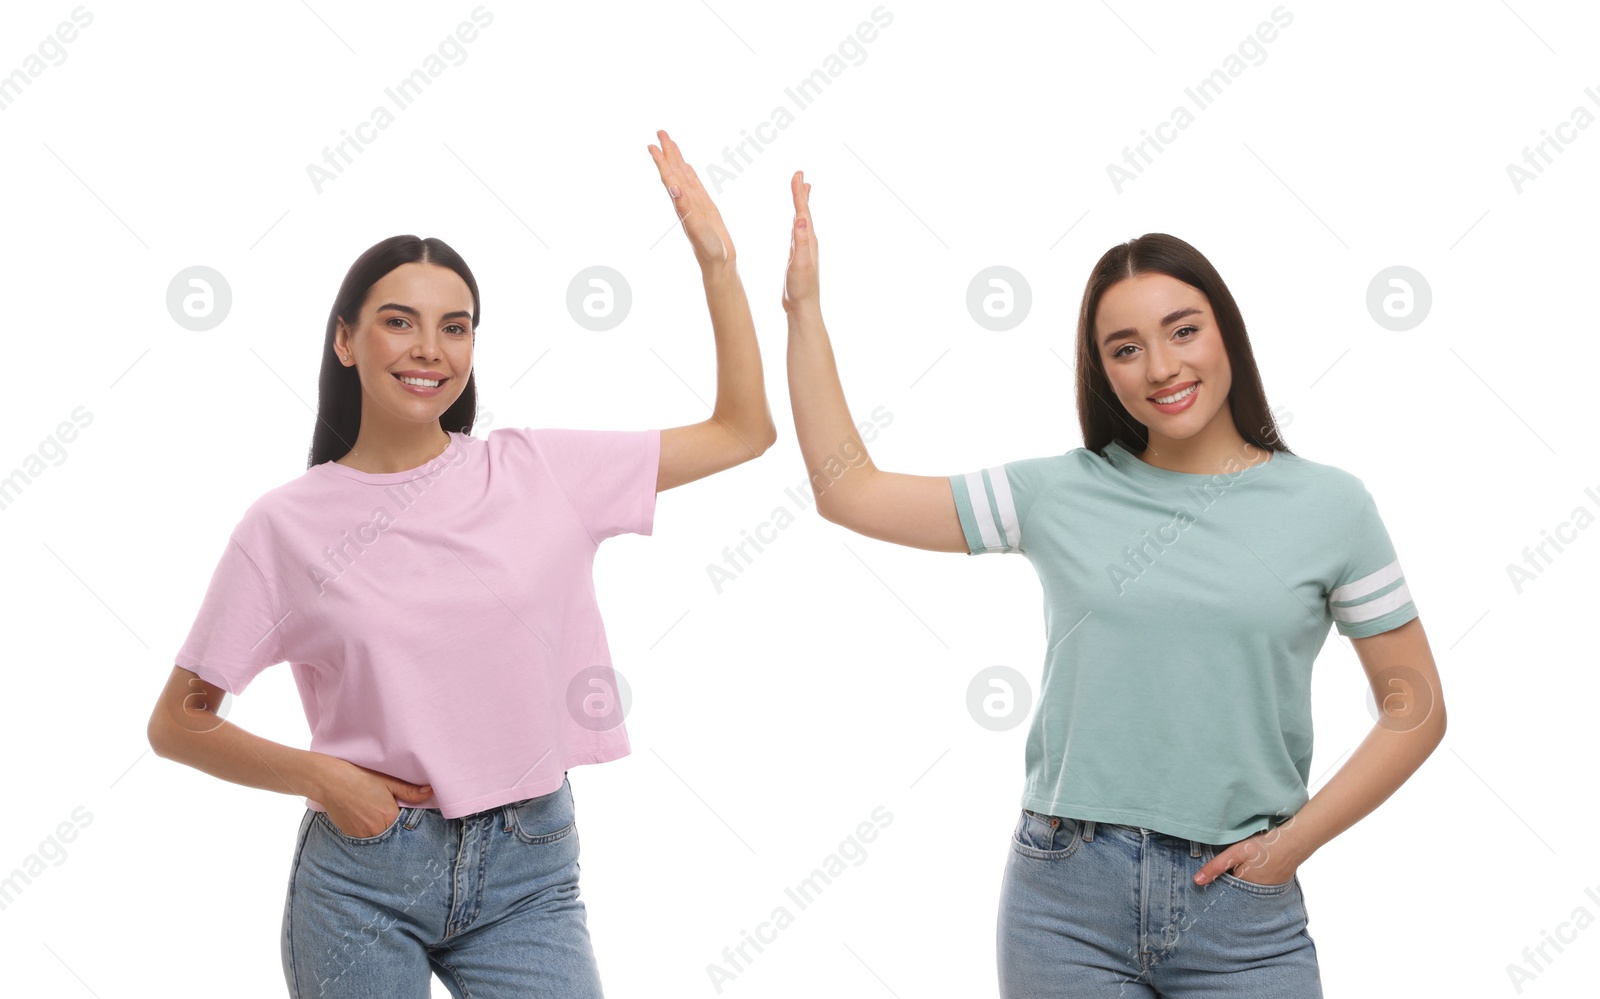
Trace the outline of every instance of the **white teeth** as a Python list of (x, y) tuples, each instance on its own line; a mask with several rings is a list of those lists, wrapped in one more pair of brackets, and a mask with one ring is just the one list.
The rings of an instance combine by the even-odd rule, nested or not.
[(416, 378), (405, 376), (396, 376), (404, 383), (414, 385), (421, 387), (437, 387), (441, 382), (437, 380), (431, 380)]
[(1187, 397), (1196, 390), (1198, 382), (1181, 391), (1170, 396), (1153, 399), (1156, 403), (1164, 405), (1180, 401)]

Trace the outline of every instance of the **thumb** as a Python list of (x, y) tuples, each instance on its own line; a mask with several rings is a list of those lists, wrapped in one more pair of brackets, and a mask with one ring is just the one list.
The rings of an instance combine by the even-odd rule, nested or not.
[(391, 784), (391, 790), (396, 796), (410, 800), (419, 800), (429, 798), (433, 793), (431, 785), (416, 785), (394, 780)]

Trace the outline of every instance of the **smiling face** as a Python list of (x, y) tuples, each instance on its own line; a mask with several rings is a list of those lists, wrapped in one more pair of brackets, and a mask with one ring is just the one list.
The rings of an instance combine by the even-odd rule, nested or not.
[[(473, 360), (472, 293), (460, 276), (447, 267), (419, 262), (400, 265), (371, 286), (353, 329), (340, 320), (335, 337), (336, 356), (353, 358), (362, 384), (364, 421), (368, 416), (408, 423), (436, 422), (463, 393)], [(400, 380), (401, 375), (440, 382), (435, 386), (408, 384)]]
[(1226, 421), (1226, 433), (1236, 436), (1227, 402), (1231, 384), (1231, 369), (1223, 338), (1205, 295), (1198, 289), (1163, 273), (1145, 273), (1116, 282), (1102, 294), (1095, 318), (1095, 344), (1109, 383), (1128, 413), (1147, 428), (1152, 443), (1194, 437), (1218, 420)]

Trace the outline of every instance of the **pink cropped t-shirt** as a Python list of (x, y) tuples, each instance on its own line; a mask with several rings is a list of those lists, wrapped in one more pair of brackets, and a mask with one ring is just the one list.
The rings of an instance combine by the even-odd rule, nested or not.
[(310, 749), (434, 789), (432, 798), (407, 804), (436, 808), (449, 819), (557, 790), (570, 766), (614, 760), (630, 751), (591, 570), (599, 542), (620, 533), (652, 534), (661, 432), (498, 428), (482, 439), (453, 432), (443, 454), (414, 470), (372, 474), (327, 460), (261, 497), (247, 509), (228, 541), (175, 664), (238, 696), (266, 666), (289, 662), (311, 731)]

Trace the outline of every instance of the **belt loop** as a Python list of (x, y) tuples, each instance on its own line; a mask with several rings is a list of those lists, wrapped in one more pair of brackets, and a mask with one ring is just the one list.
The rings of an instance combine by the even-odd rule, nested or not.
[(1084, 820), (1084, 827), (1083, 841), (1092, 843), (1096, 824), (1093, 820)]
[(1202, 850), (1200, 842), (1196, 840), (1191, 840), (1191, 858), (1199, 858), (1202, 854)]
[(511, 832), (513, 827), (512, 824), (513, 819), (512, 814), (512, 805), (508, 803), (500, 806), (503, 827), (503, 831), (507, 833)]

